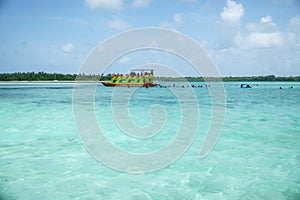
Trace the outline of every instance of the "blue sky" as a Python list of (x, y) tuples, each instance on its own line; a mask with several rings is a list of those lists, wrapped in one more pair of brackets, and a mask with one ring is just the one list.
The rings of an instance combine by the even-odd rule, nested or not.
[[(48, 1), (32, 0), (0, 0), (0, 72), (33, 71), (68, 73), (77, 73), (89, 53), (100, 43), (114, 35), (130, 29), (148, 27), (158, 27), (174, 29), (192, 38), (201, 45), (217, 65), (219, 71), (222, 76), (267, 75), (272, 74), (280, 76), (300, 75), (300, 0), (262, 0), (258, 1), (238, 0), (153, 0), (55, 0)], [(128, 65), (143, 64), (141, 60), (133, 63), (133, 58), (123, 57), (115, 65)], [(192, 71), (184, 68), (180, 70), (183, 75), (194, 75)], [(154, 62), (164, 62), (164, 58), (169, 59), (164, 55), (155, 57)], [(146, 62), (150, 62), (146, 55)], [(143, 57), (141, 52), (138, 57)]]

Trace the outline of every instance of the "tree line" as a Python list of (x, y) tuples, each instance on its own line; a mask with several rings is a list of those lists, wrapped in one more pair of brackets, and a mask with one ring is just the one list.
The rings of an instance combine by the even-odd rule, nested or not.
[[(273, 75), (269, 75), (265, 76), (253, 76), (235, 77), (230, 76), (228, 77), (221, 77), (222, 82), (223, 81), (266, 81), (300, 81), (300, 76), (281, 77), (277, 77)], [(212, 77), (205, 77), (207, 78), (201, 77), (180, 77), (176, 78), (170, 77), (155, 77), (155, 80), (164, 81), (181, 81), (198, 82), (207, 81), (205, 80), (214, 81), (219, 81), (220, 79), (220, 78)]]
[(0, 81), (73, 81), (77, 80), (90, 81), (96, 81), (100, 80), (101, 76), (99, 75), (91, 74), (87, 75), (83, 73), (84, 74), (64, 74), (58, 73), (34, 72), (17, 72), (13, 73), (1, 73), (0, 76)]
[[(56, 81), (54, 80), (61, 81), (73, 81), (77, 80), (86, 81), (109, 81), (111, 78), (111, 74), (103, 74), (99, 75), (95, 74), (67, 74), (57, 73), (35, 72), (17, 72), (13, 73), (0, 73), (0, 81)], [(258, 76), (236, 77), (231, 76), (227, 77), (222, 77), (222, 81), (300, 81), (300, 76), (281, 77), (277, 77), (273, 75), (266, 76)], [(195, 77), (155, 77), (154, 80), (161, 81), (186, 81), (197, 82), (207, 80), (219, 80), (218, 78), (210, 77), (211, 78)]]

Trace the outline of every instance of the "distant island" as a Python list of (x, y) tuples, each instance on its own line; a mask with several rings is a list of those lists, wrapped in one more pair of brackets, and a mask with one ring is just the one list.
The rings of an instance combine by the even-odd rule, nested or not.
[[(98, 80), (105, 81), (111, 79), (111, 74), (103, 74), (99, 75), (93, 74), (67, 74), (57, 73), (35, 72), (16, 72), (12, 73), (0, 73), (0, 81), (73, 81), (77, 80), (82, 81), (100, 81)], [(269, 75), (265, 76), (254, 76), (232, 77), (233, 76), (226, 77), (222, 77), (222, 81), (300, 81), (300, 76), (295, 76), (283, 77), (279, 76), (277, 77), (273, 75)], [(155, 77), (155, 81), (182, 81), (199, 82), (204, 81), (204, 77)], [(212, 80), (218, 80), (217, 78), (211, 77), (206, 78)]]

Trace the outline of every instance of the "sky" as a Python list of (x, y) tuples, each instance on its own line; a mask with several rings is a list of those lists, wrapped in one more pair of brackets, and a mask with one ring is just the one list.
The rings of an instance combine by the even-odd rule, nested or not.
[[(159, 0), (53, 0), (49, 1), (33, 0), (0, 0), (0, 73), (41, 71), (53, 73), (77, 73), (85, 60), (93, 49), (104, 41), (119, 33), (137, 28), (152, 27), (157, 27), (175, 30), (191, 38), (200, 44), (216, 65), (221, 76), (254, 76), (261, 75), (300, 76), (300, 0)], [(142, 51), (131, 55), (126, 55), (115, 61), (114, 65), (119, 67), (140, 65), (150, 62), (176, 66), (182, 75), (189, 76), (196, 76), (195, 72), (187, 67), (178, 58), (174, 58), (164, 52), (153, 54)]]

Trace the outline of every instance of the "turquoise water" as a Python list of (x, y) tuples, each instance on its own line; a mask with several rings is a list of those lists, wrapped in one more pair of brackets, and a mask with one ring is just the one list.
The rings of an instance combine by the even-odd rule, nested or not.
[[(0, 199), (190, 199), (300, 199), (300, 96), (300, 83), (274, 83), (257, 82), (248, 84), (254, 87), (247, 89), (241, 89), (238, 83), (225, 83), (227, 101), (226, 118), (221, 137), (212, 152), (204, 159), (198, 159), (201, 145), (209, 126), (211, 115), (210, 97), (207, 89), (202, 82), (203, 88), (193, 88), (198, 100), (200, 112), (199, 128), (193, 144), (178, 160), (169, 166), (158, 171), (142, 174), (131, 174), (114, 170), (98, 162), (87, 152), (78, 135), (73, 116), (72, 103), (73, 83), (0, 83)], [(129, 103), (129, 113), (136, 125), (145, 126), (151, 122), (148, 112), (151, 105), (160, 104), (165, 110), (166, 121), (159, 134), (147, 139), (132, 138), (125, 134), (115, 124), (111, 110), (111, 96), (114, 89), (98, 86), (95, 101), (95, 111), (97, 119), (110, 142), (127, 151), (139, 153), (153, 151), (162, 148), (171, 141), (180, 125), (180, 107), (178, 101), (169, 88), (141, 88), (136, 90)], [(184, 93), (185, 88), (173, 88)], [(122, 104), (122, 100), (116, 99), (116, 104)], [(124, 94), (131, 88), (123, 88)]]

